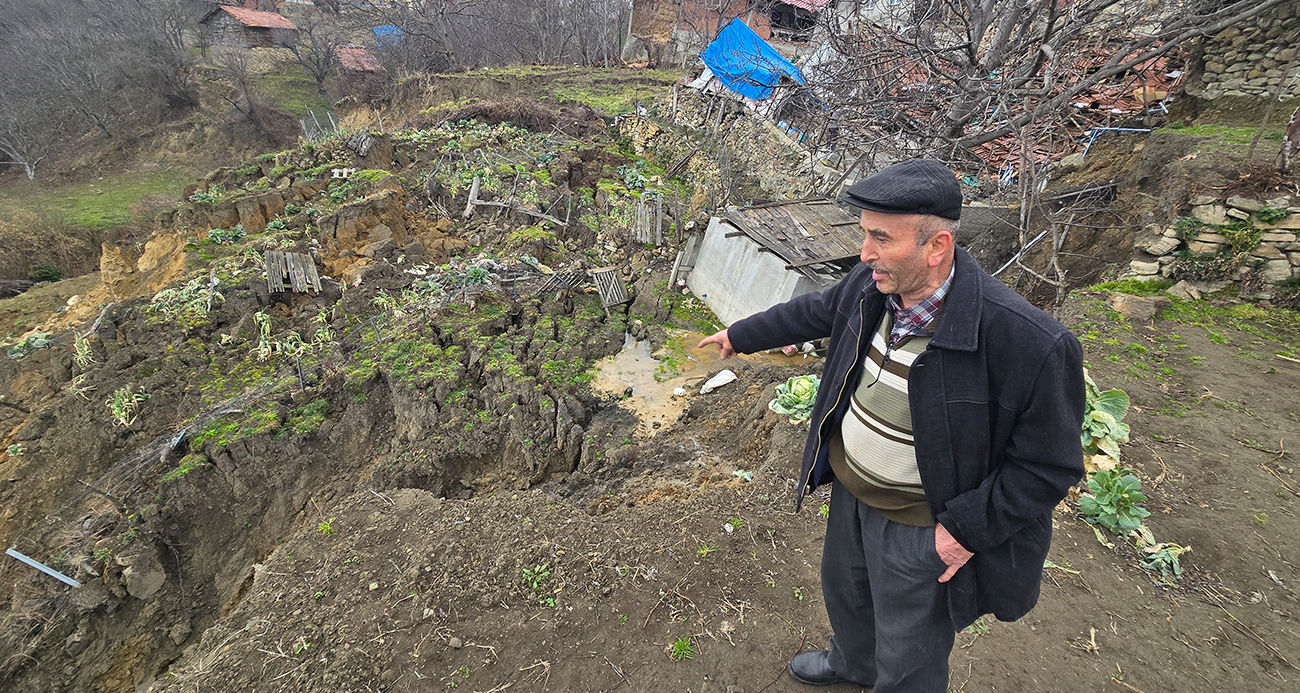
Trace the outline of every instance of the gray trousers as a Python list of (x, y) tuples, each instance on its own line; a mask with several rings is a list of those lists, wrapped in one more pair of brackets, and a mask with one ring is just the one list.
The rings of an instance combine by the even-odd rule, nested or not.
[(829, 662), (839, 676), (864, 684), (874, 684), (874, 693), (945, 693), (948, 685), (948, 658), (956, 636), (949, 615), (946, 584), (936, 581), (947, 567), (934, 549), (934, 528), (916, 527), (892, 522), (859, 501), (836, 480), (833, 487), (822, 562), (822, 592), (833, 632)]

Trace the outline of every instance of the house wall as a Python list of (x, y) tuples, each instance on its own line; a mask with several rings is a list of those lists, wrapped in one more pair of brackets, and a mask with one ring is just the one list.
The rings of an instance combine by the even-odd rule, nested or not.
[(212, 17), (204, 23), (208, 28), (210, 45), (250, 48), (257, 47), (291, 47), (296, 44), (297, 32), (291, 29), (274, 29), (258, 27), (248, 27), (223, 12)]
[(208, 32), (210, 45), (217, 46), (251, 47), (244, 32), (244, 26), (229, 15), (221, 12), (204, 22)]
[(702, 301), (727, 325), (797, 296), (826, 288), (798, 272), (785, 269), (786, 262), (772, 253), (759, 251), (760, 246), (743, 235), (727, 238), (726, 234), (737, 229), (714, 216), (707, 229), (696, 262), (687, 279), (691, 292)]

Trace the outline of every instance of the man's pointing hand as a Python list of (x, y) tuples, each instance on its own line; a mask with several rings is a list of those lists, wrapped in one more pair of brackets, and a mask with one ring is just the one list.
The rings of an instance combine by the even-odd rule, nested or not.
[(696, 347), (701, 348), (711, 344), (717, 344), (720, 348), (720, 359), (726, 359), (736, 354), (729, 340), (727, 328), (703, 339)]

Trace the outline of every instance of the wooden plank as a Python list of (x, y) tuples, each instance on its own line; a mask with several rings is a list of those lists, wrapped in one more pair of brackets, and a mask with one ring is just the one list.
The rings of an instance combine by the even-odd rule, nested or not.
[(277, 293), (283, 291), (283, 286), (282, 275), (280, 269), (280, 259), (281, 253), (277, 251), (270, 251), (264, 254), (264, 263), (267, 271), (268, 289), (269, 293)]
[(307, 271), (308, 279), (314, 291), (319, 293), (321, 290), (319, 274), (315, 265), (314, 258), (307, 266)]
[(304, 283), (300, 265), (296, 256), (292, 253), (286, 253), (286, 258), (291, 287), (294, 292), (302, 292)]
[(794, 263), (787, 264), (784, 269), (797, 269), (820, 263), (826, 263), (845, 260), (856, 259), (860, 258), (860, 254), (853, 254), (851, 255), (831, 256), (815, 258)]

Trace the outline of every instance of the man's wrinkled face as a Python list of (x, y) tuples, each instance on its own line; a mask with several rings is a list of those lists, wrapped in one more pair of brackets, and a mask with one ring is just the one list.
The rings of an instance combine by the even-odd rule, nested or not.
[(886, 294), (908, 294), (925, 287), (929, 279), (924, 245), (918, 246), (916, 241), (924, 217), (914, 214), (887, 214), (861, 210), (860, 225), (865, 234), (860, 259), (873, 269), (873, 277), (879, 290)]

